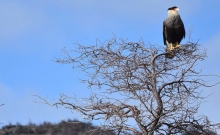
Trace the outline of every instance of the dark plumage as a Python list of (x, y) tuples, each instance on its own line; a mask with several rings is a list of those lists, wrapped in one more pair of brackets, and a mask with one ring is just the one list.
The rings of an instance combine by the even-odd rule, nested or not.
[(179, 45), (182, 39), (185, 38), (185, 30), (184, 25), (179, 14), (178, 15), (178, 10), (179, 10), (175, 5), (174, 7), (168, 8), (168, 17), (164, 20), (163, 25), (163, 37), (164, 43), (167, 47), (167, 51), (172, 50), (179, 47), (181, 45)]

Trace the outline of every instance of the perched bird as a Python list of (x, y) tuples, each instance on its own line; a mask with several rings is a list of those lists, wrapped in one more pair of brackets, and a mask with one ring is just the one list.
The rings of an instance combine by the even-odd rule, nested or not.
[(179, 47), (182, 39), (185, 38), (185, 30), (184, 25), (179, 14), (178, 13), (178, 7), (174, 6), (175, 7), (168, 8), (168, 17), (164, 20), (163, 25), (163, 35), (164, 45), (168, 46), (167, 47), (166, 51), (170, 51), (174, 49)]

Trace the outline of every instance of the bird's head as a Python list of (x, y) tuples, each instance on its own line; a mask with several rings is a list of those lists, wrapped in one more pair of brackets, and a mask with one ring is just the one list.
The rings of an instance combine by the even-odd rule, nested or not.
[(168, 16), (170, 16), (177, 15), (179, 10), (179, 8), (175, 6), (173, 7), (168, 8)]

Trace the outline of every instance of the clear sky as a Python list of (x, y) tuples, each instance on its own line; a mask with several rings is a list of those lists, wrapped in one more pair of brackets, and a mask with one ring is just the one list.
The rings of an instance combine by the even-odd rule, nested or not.
[[(72, 50), (77, 42), (84, 45), (94, 45), (98, 37), (101, 42), (113, 37), (113, 34), (120, 38), (127, 39), (134, 42), (142, 38), (147, 43), (156, 44), (163, 47), (162, 32), (162, 25), (163, 21), (167, 16), (167, 7), (178, 6), (181, 17), (185, 25), (186, 30), (192, 26), (194, 31), (192, 37), (196, 42), (198, 39), (200, 44), (207, 49), (208, 56), (206, 60), (199, 63), (197, 68), (202, 69), (204, 74), (215, 74), (220, 75), (220, 4), (220, 0), (214, 0), (210, 1), (206, 0), (172, 0), (108, 0), (12, 0), (1, 0), (0, 3), (0, 103), (6, 103), (0, 109), (0, 123), (8, 124), (9, 122), (14, 123), (18, 122), (25, 124), (31, 121), (37, 123), (45, 121), (58, 122), (63, 119), (71, 118), (75, 118), (80, 120), (79, 116), (70, 112), (70, 110), (60, 109), (46, 105), (33, 102), (35, 94), (43, 97), (47, 97), (52, 101), (58, 98), (60, 93), (70, 94), (75, 93), (80, 97), (85, 97), (89, 95), (89, 92), (84, 85), (79, 82), (78, 78), (82, 75), (75, 72), (71, 69), (71, 65), (64, 65), (58, 64), (53, 61), (55, 57), (62, 57), (61, 49), (65, 47)], [(201, 107), (199, 114), (207, 115), (214, 122), (220, 121), (220, 85), (212, 88), (202, 88), (204, 91), (204, 95), (210, 95)], [(212, 83), (220, 81), (220, 78), (206, 78)], [(181, 42), (186, 43), (186, 39)]]

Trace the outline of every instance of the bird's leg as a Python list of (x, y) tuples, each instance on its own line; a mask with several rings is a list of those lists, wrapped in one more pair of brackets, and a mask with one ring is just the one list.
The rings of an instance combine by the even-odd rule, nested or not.
[(171, 51), (172, 49), (172, 43), (169, 43), (166, 39), (167, 51)]
[(168, 43), (168, 51), (172, 50), (171, 49), (171, 44)]
[(177, 41), (174, 48), (179, 48), (180, 46), (178, 43)]
[(173, 43), (170, 43), (170, 50), (173, 50), (174, 48)]
[(172, 47), (172, 44), (170, 42), (168, 48), (169, 48), (169, 52), (170, 51)]

